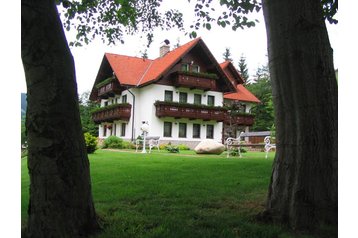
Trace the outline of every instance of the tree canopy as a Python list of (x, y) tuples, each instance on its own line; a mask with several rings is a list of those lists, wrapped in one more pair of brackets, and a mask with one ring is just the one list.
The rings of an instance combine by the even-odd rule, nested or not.
[(265, 131), (270, 130), (274, 123), (274, 110), (272, 96), (272, 89), (269, 71), (268, 66), (263, 65), (257, 69), (256, 73), (252, 82), (246, 85), (246, 86), (254, 95), (260, 99), (261, 103), (254, 105), (251, 110), (252, 113), (255, 114), (255, 122), (251, 129), (251, 130), (256, 131)]
[[(249, 13), (261, 11), (262, 6), (261, 2), (257, 0), (235, 0), (237, 1), (223, 0), (219, 1), (220, 8), (212, 7), (216, 2), (212, 0), (188, 0), (188, 2), (195, 2), (194, 10), (195, 18), (194, 22), (190, 25), (190, 29), (185, 29), (183, 14), (175, 9), (161, 10), (160, 6), (164, 0), (59, 0), (55, 0), (57, 4), (63, 7), (62, 13), (64, 21), (64, 26), (66, 30), (74, 29), (76, 32), (76, 40), (70, 43), (70, 45), (80, 46), (88, 43), (97, 37), (101, 38), (103, 42), (110, 44), (114, 44), (118, 41), (124, 43), (123, 36), (126, 34), (133, 34), (145, 31), (148, 42), (148, 46), (152, 43), (154, 35), (152, 31), (156, 28), (167, 30), (176, 27), (187, 34), (194, 39), (197, 35), (196, 31), (201, 28), (209, 30), (212, 28), (212, 24), (216, 24), (224, 28), (229, 27), (234, 30), (254, 27), (258, 20), (250, 18)], [(334, 17), (338, 9), (338, 0), (321, 0), (324, 18), (331, 23), (339, 23)]]

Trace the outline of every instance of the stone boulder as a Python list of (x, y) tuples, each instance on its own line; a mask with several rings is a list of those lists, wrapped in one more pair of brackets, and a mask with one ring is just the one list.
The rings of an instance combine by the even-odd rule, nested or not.
[(225, 150), (225, 146), (222, 144), (212, 139), (206, 139), (202, 141), (195, 147), (194, 151), (198, 154), (220, 154)]

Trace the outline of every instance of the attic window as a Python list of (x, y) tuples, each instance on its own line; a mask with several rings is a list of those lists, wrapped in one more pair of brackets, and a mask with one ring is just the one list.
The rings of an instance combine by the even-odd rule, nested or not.
[(181, 67), (181, 71), (189, 71), (189, 64), (182, 64)]
[(200, 73), (198, 72), (200, 72), (200, 67), (197, 65), (192, 65), (192, 72)]

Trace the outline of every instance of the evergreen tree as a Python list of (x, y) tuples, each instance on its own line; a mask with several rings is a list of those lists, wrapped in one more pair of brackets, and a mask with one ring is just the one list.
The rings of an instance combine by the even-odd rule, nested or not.
[(97, 107), (96, 103), (92, 102), (89, 98), (90, 93), (91, 92), (87, 91), (83, 93), (82, 93), (80, 97), (79, 98), (79, 106), (81, 121), (83, 133), (87, 132), (96, 137), (98, 136), (98, 126), (93, 122), (92, 117), (92, 111)]
[(247, 89), (249, 90), (256, 96), (260, 99), (261, 103), (254, 105), (251, 110), (252, 113), (255, 114), (255, 122), (251, 129), (253, 131), (268, 131), (273, 126), (274, 122), (274, 111), (272, 99), (272, 90), (269, 71), (268, 70), (268, 66), (263, 65), (257, 69), (256, 75), (255, 75), (252, 83), (246, 85)]
[(231, 59), (232, 54), (231, 53), (230, 48), (226, 47), (225, 50), (225, 52), (223, 54), (223, 59), (226, 61), (233, 61), (232, 57)]
[(244, 55), (241, 55), (238, 65), (238, 70), (243, 79), (244, 79), (246, 85), (248, 83), (249, 77), (248, 70), (246, 62), (246, 57), (245, 59)]

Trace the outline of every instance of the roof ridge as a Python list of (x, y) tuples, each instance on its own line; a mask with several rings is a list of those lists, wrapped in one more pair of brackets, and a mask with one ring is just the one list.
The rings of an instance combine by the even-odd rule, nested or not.
[(128, 55), (120, 54), (105, 52), (105, 54), (108, 54), (116, 56), (120, 56), (133, 58), (145, 60), (154, 61), (153, 59), (145, 58), (136, 56), (132, 56)]
[(151, 61), (147, 68), (144, 72), (140, 79), (139, 80), (136, 86), (139, 86), (141, 82), (147, 73), (154, 62), (156, 60), (151, 60)]
[(193, 43), (194, 41), (198, 41), (202, 38), (201, 37), (197, 37), (199, 38), (196, 38), (186, 43), (185, 44), (178, 47), (170, 51), (163, 56), (162, 57), (160, 56), (154, 59), (153, 61), (155, 61), (163, 58), (167, 56), (169, 56), (167, 55), (175, 51), (180, 50), (180, 48), (181, 48), (188, 45)]

